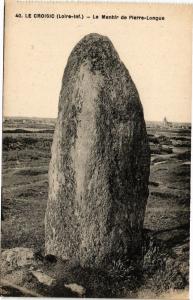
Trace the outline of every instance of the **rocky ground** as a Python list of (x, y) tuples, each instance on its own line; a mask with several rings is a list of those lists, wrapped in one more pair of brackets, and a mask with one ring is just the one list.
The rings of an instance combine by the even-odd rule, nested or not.
[(112, 265), (108, 270), (84, 270), (79, 266), (58, 260), (53, 257), (44, 257), (44, 217), (47, 199), (48, 181), (48, 168), (54, 125), (54, 120), (36, 120), (9, 119), (4, 123), (3, 146), (3, 179), (2, 202), (2, 280), (1, 295), (16, 296), (22, 295), (35, 296), (40, 295), (44, 296), (83, 297), (107, 297), (144, 298), (167, 297), (172, 300), (174, 290), (179, 295), (179, 299), (186, 299), (187, 295), (189, 278), (189, 226), (190, 204), (190, 128), (167, 128), (156, 124), (148, 123), (147, 129), (151, 148), (151, 170), (149, 186), (150, 193), (145, 217), (143, 250), (144, 254), (144, 261), (143, 272), (136, 274), (131, 267), (117, 263)]

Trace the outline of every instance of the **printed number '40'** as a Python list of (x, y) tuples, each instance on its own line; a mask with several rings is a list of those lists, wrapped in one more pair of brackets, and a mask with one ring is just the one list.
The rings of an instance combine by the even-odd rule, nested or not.
[(22, 16), (19, 12), (19, 15), (18, 12), (15, 16), (15, 17), (22, 18)]

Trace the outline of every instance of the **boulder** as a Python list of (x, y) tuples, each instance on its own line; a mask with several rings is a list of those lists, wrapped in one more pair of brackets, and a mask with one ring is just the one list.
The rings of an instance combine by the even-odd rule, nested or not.
[(52, 146), (52, 155), (49, 168), (49, 192), (45, 220), (45, 252), (65, 260), (77, 261), (82, 267), (103, 267), (111, 261), (126, 256), (133, 257), (141, 253), (143, 224), (148, 192), (148, 186), (150, 159), (150, 153), (145, 124), (143, 110), (137, 90), (128, 71), (120, 59), (110, 40), (106, 37), (96, 34), (88, 34), (74, 48), (69, 58), (64, 72), (59, 100), (58, 115)]

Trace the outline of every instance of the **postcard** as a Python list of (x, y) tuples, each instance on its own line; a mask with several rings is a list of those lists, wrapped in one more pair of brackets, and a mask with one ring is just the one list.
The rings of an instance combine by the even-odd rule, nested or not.
[(191, 146), (192, 51), (192, 5), (185, 4), (115, 3), (46, 2), (5, 0), (4, 48), (2, 189), (1, 218), (2, 233), (1, 246), (1, 296), (13, 296), (101, 298), (156, 299), (189, 299), (190, 190)]

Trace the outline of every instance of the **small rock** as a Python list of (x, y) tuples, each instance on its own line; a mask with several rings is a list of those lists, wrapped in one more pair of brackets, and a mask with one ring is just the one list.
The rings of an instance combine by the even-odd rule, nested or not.
[(56, 281), (55, 279), (47, 275), (42, 272), (38, 271), (31, 271), (31, 272), (34, 276), (39, 282), (45, 285), (50, 286), (54, 285)]
[(72, 284), (65, 284), (64, 286), (69, 289), (73, 292), (77, 294), (82, 297), (84, 294), (85, 296), (86, 290), (86, 289), (80, 285), (79, 285), (75, 283), (70, 283)]
[(17, 247), (15, 248), (9, 249), (2, 251), (1, 260), (1, 267), (2, 273), (6, 273), (17, 269), (23, 267), (27, 266), (34, 265), (36, 264), (34, 250), (30, 248)]

